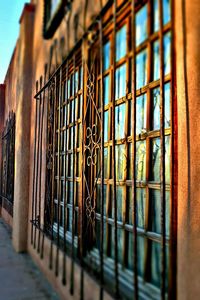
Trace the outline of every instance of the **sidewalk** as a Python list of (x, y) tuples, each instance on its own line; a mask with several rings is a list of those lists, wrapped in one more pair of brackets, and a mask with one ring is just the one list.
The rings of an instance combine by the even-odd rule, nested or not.
[(12, 247), (11, 238), (11, 232), (7, 225), (6, 226), (0, 217), (0, 300), (59, 300), (59, 298), (53, 290), (42, 274), (35, 265), (32, 260), (28, 254), (17, 254)]

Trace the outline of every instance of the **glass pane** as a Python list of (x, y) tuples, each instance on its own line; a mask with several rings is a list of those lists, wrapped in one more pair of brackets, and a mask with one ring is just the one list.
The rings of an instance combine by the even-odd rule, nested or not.
[[(170, 4), (170, 0), (163, 0), (163, 25), (167, 24), (170, 21), (171, 17)], [(158, 31), (160, 26), (159, 25), (159, 9), (158, 0), (154, 0), (153, 11), (154, 9), (154, 21), (153, 26), (154, 32)]]
[[(99, 183), (97, 186), (97, 194), (96, 205), (96, 209), (97, 213), (99, 213), (100, 215), (101, 211), (101, 186)], [(106, 214), (106, 195), (107, 187), (108, 186), (104, 185), (104, 217)]]
[(116, 180), (122, 180), (124, 177), (124, 173), (126, 164), (126, 160), (125, 145), (117, 145), (115, 146), (116, 160)]
[(145, 252), (145, 241), (143, 237), (139, 236), (138, 235), (137, 242), (137, 248), (138, 262), (138, 266), (137, 264), (138, 270), (138, 275), (142, 277), (144, 276), (144, 268)]
[(79, 92), (78, 91), (78, 82), (79, 84), (78, 79), (78, 71), (76, 71), (75, 74), (75, 93)]
[(146, 132), (146, 117), (147, 111), (146, 98), (146, 94), (144, 94), (136, 98), (136, 133), (137, 135), (142, 133)]
[(166, 209), (165, 213), (166, 227), (166, 231), (165, 231), (167, 236), (169, 237), (170, 231), (170, 191), (166, 191), (165, 196), (166, 204), (165, 209)]
[(142, 42), (146, 40), (147, 36), (147, 5), (146, 5), (136, 13), (136, 46), (140, 45)]
[[(123, 188), (121, 186), (117, 186), (116, 189), (116, 196), (117, 212), (117, 219), (118, 221), (122, 221), (122, 211), (123, 195)], [(113, 194), (113, 187), (111, 187), (111, 191), (112, 207), (112, 217), (114, 220), (114, 211)]]
[(67, 230), (71, 232), (72, 232), (72, 209), (71, 208), (69, 209), (68, 207), (67, 212)]
[(105, 111), (104, 114), (104, 142), (107, 142), (108, 141), (108, 137), (109, 123), (109, 111)]
[(108, 148), (104, 148), (104, 178), (107, 178), (108, 177), (107, 172), (108, 174)]
[(163, 0), (163, 23), (164, 25), (168, 23), (170, 21), (171, 17), (170, 4), (170, 0)]
[(79, 85), (80, 89), (82, 89), (83, 83), (83, 69), (84, 68), (80, 67), (79, 76)]
[(146, 85), (147, 83), (147, 51), (146, 49), (144, 50), (138, 54), (137, 53), (136, 60), (136, 89), (138, 89)]
[(109, 90), (110, 92), (110, 76), (108, 75), (104, 77), (104, 105), (107, 105), (109, 102), (110, 97), (109, 94), (110, 96)]
[(151, 241), (149, 241), (150, 245), (151, 266), (150, 273), (150, 282), (159, 287), (160, 287), (161, 281), (161, 247), (159, 243)]
[(71, 177), (72, 177), (73, 171), (73, 154), (68, 154), (68, 176)]
[[(149, 229), (153, 232), (155, 232), (161, 234), (161, 199), (160, 190), (158, 190), (150, 189), (150, 222), (149, 224), (150, 228)], [(169, 236), (170, 224), (170, 193), (171, 192), (167, 191), (165, 193), (165, 215), (166, 225), (166, 229), (165, 231), (167, 236)]]
[[(141, 228), (144, 228), (145, 216), (145, 212), (146, 194), (146, 190), (143, 188), (137, 188), (136, 191), (136, 195), (137, 209), (136, 207), (137, 214), (136, 216), (137, 226)], [(132, 219), (133, 210), (132, 195), (132, 188), (129, 188), (128, 191), (128, 210), (129, 224), (133, 224)]]
[(165, 136), (165, 179), (167, 184), (170, 184), (170, 136)]
[(160, 129), (160, 88), (155, 88), (157, 89), (153, 89), (152, 94), (153, 92), (153, 128), (151, 129), (156, 130)]
[[(144, 258), (145, 242), (143, 237), (139, 236), (137, 238), (137, 256), (138, 260), (137, 261), (137, 265), (138, 275), (143, 277), (144, 273)], [(133, 269), (133, 262), (134, 248), (133, 233), (128, 233), (128, 269), (134, 270)]]
[(157, 233), (161, 233), (161, 219), (160, 215), (161, 211), (161, 203), (160, 194), (160, 190), (154, 190), (150, 189), (150, 230)]
[(125, 96), (126, 94), (126, 66), (124, 63), (123, 65), (116, 69), (115, 77), (116, 82), (114, 83), (116, 84), (115, 89), (115, 100), (116, 100)]
[[(101, 232), (101, 225), (100, 221), (96, 220), (96, 229), (95, 227), (96, 231), (95, 229), (96, 237), (96, 245), (97, 249), (101, 250), (100, 249), (100, 237), (99, 239)], [(104, 252), (106, 252), (106, 223), (104, 223)]]
[(120, 60), (120, 59), (126, 55), (126, 25), (124, 25), (116, 34), (116, 61)]
[[(117, 243), (118, 255), (118, 259), (119, 263), (121, 263), (122, 265), (123, 259), (123, 230), (119, 228), (117, 228)], [(115, 258), (115, 253), (114, 249), (116, 248), (114, 248), (115, 242), (115, 231), (113, 225), (112, 228), (112, 237), (111, 252), (111, 256), (114, 260)]]
[[(153, 124), (152, 128), (153, 130), (157, 130), (160, 129), (160, 88), (155, 88), (157, 89), (153, 89)], [(165, 128), (171, 127), (170, 126), (170, 83), (166, 83), (164, 88), (165, 94), (165, 121), (164, 119), (165, 124)]]
[(165, 92), (165, 128), (171, 127), (170, 126), (170, 83), (166, 83), (164, 88)]
[(117, 140), (125, 137), (125, 113), (126, 107), (125, 103), (122, 104), (115, 107), (115, 137)]
[(104, 62), (103, 67), (104, 71), (108, 69), (110, 65), (110, 42), (108, 42), (104, 45), (103, 50), (104, 58)]
[(73, 200), (73, 182), (68, 182), (68, 194), (67, 203), (68, 203), (72, 204)]
[(151, 169), (150, 167), (151, 173), (151, 180), (158, 182), (160, 181), (160, 156), (161, 152), (160, 145), (160, 138), (155, 138), (151, 140)]
[(157, 39), (153, 44), (153, 80), (156, 80), (160, 78), (160, 57), (159, 42)]
[(136, 180), (140, 181), (144, 181), (146, 178), (146, 141), (139, 141), (137, 142), (136, 143)]
[(164, 74), (166, 75), (170, 73), (170, 66), (171, 50), (171, 33), (169, 32), (164, 35)]
[(153, 3), (153, 13), (154, 11), (153, 20), (154, 20), (153, 23), (153, 31), (156, 32), (159, 30), (159, 11), (158, 4), (158, 0), (154, 0)]

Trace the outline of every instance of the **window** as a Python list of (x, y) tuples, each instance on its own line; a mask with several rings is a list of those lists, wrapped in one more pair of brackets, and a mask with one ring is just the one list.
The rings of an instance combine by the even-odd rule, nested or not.
[[(171, 157), (173, 153), (172, 117), (172, 96), (173, 82), (171, 72), (171, 5), (169, 1), (162, 0), (162, 7), (154, 0), (137, 4), (132, 11), (130, 5), (121, 1), (117, 8), (113, 5), (108, 9), (113, 10), (117, 9), (112, 20), (106, 20), (106, 15), (102, 20), (108, 25), (104, 28), (96, 28), (96, 22), (90, 33), (94, 33), (94, 38), (85, 48), (85, 43), (76, 47), (73, 53), (61, 66), (54, 76), (36, 96), (37, 99), (48, 88), (47, 116), (47, 133), (46, 190), (44, 224), (44, 232), (49, 234), (59, 248), (66, 249), (70, 248), (72, 258), (80, 261), (81, 265), (87, 266), (101, 281), (101, 285), (122, 298), (132, 299), (134, 293), (138, 293), (139, 298), (157, 299), (160, 295), (165, 298), (169, 290), (174, 290), (170, 285), (169, 275), (171, 266), (173, 230), (172, 225), (173, 198), (172, 191)], [(82, 57), (83, 53), (87, 53), (88, 57)], [(84, 49), (82, 54), (78, 47)]]
[(43, 32), (44, 38), (48, 39), (52, 37), (60, 24), (64, 16), (66, 11), (70, 8), (70, 0), (44, 0), (44, 17)]
[(2, 134), (2, 164), (1, 185), (1, 204), (8, 212), (11, 216), (13, 213), (14, 191), (14, 167), (15, 145), (15, 113), (11, 112), (6, 122), (6, 124)]

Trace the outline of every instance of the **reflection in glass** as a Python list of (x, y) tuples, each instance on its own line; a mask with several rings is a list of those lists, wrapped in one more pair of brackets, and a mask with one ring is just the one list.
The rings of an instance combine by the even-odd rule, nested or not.
[(109, 94), (110, 88), (109, 90), (110, 80), (110, 76), (108, 75), (104, 77), (104, 105), (107, 105), (109, 102)]
[(136, 143), (136, 180), (140, 181), (144, 181), (146, 178), (146, 141), (139, 141), (137, 142)]
[(147, 112), (146, 111), (147, 107), (146, 102), (146, 94), (144, 94), (136, 98), (136, 133), (137, 135), (145, 132), (146, 130), (146, 116)]
[(165, 95), (165, 128), (171, 127), (170, 126), (170, 83), (166, 83), (164, 87)]
[(170, 73), (170, 65), (171, 49), (171, 32), (169, 32), (164, 35), (164, 74), (166, 75)]
[(108, 140), (108, 136), (109, 122), (109, 111), (105, 111), (104, 114), (104, 142), (107, 142)]
[[(163, 25), (167, 24), (170, 21), (171, 17), (170, 4), (170, 0), (163, 0)], [(158, 0), (154, 0), (153, 11), (154, 11), (154, 15), (153, 20), (154, 18), (153, 27), (154, 32), (157, 32), (159, 29), (160, 28), (159, 23), (159, 9)]]
[[(145, 247), (144, 238), (140, 236), (138, 236), (137, 239), (137, 265), (138, 275), (143, 277), (144, 273), (144, 265), (145, 251), (144, 253)], [(128, 233), (128, 265), (127, 267), (131, 270), (133, 270), (133, 266), (134, 266), (133, 262), (134, 248), (133, 233)]]
[(147, 5), (144, 5), (136, 14), (136, 46), (140, 45), (142, 42), (146, 40), (147, 36)]
[(147, 83), (147, 51), (146, 49), (144, 50), (138, 54), (137, 53), (136, 60), (136, 89), (138, 89), (146, 85)]
[(171, 17), (170, 4), (170, 0), (163, 0), (163, 23), (164, 25), (168, 23), (170, 21)]
[(152, 231), (160, 234), (161, 232), (161, 219), (160, 215), (161, 211), (161, 203), (160, 194), (160, 190), (154, 190), (150, 189), (150, 221), (151, 219), (150, 230)]
[(117, 31), (116, 36), (116, 61), (120, 60), (120, 59), (126, 55), (126, 25), (124, 25), (121, 29)]
[(115, 107), (115, 137), (116, 139), (120, 139), (124, 138), (125, 134), (125, 111), (126, 107), (125, 103), (122, 104)]
[(68, 182), (68, 194), (67, 203), (68, 203), (72, 204), (73, 200), (73, 182)]
[(159, 287), (160, 287), (161, 281), (161, 247), (159, 243), (151, 241), (149, 241), (150, 245), (151, 264), (150, 275), (150, 282)]
[(124, 171), (126, 170), (124, 170), (126, 163), (125, 144), (124, 146), (124, 144), (122, 145), (117, 145), (115, 146), (116, 160), (116, 179), (118, 180), (122, 180), (124, 176)]
[(67, 98), (69, 99), (71, 95), (70, 91), (70, 87), (71, 81), (72, 80), (68, 79), (67, 90)]
[(72, 231), (72, 210), (73, 209), (69, 208), (67, 210), (67, 231), (73, 232)]
[(115, 100), (116, 100), (125, 96), (126, 94), (126, 64), (123, 64), (123, 65), (116, 69), (115, 78)]
[[(117, 228), (117, 240), (118, 256), (118, 260), (121, 265), (123, 262), (123, 230), (119, 228)], [(115, 249), (114, 244), (115, 246), (115, 240), (114, 235), (115, 237), (115, 231), (113, 225), (112, 227), (112, 239), (111, 252), (111, 256), (114, 260), (115, 258)]]
[(78, 91), (78, 82), (79, 84), (78, 79), (78, 74), (79, 76), (78, 71), (76, 71), (75, 74), (75, 93), (79, 92)]
[(104, 71), (108, 69), (110, 65), (110, 42), (108, 42), (104, 45), (103, 50), (104, 60), (103, 65), (103, 69)]
[[(137, 227), (144, 228), (145, 216), (145, 210), (146, 194), (146, 190), (143, 188), (137, 188), (136, 191), (136, 200), (137, 204), (136, 213), (137, 211), (136, 217)], [(133, 224), (132, 219), (133, 210), (132, 195), (132, 189), (131, 186), (128, 190), (128, 210), (129, 224)]]
[(151, 140), (151, 174), (151, 180), (154, 181), (159, 182), (160, 180), (160, 156), (161, 152), (160, 145), (160, 138), (155, 138)]
[(108, 148), (104, 148), (104, 178), (107, 178), (107, 173), (108, 167), (107, 169), (108, 163)]
[[(157, 130), (160, 129), (160, 88), (156, 88), (152, 90), (153, 100), (153, 121), (152, 128), (153, 130)], [(165, 128), (171, 127), (170, 126), (170, 83), (166, 83), (164, 87), (165, 95), (164, 99), (165, 103), (165, 111), (164, 109), (165, 115), (164, 122)]]
[[(100, 214), (101, 212), (101, 186), (99, 183), (97, 186), (97, 192), (96, 207), (96, 212)], [(108, 186), (104, 185), (104, 217), (106, 214), (106, 195), (107, 187)]]
[[(100, 249), (100, 245), (101, 247), (100, 241), (100, 237), (99, 239), (101, 232), (101, 225), (100, 221), (96, 219), (95, 229), (96, 237), (96, 245), (97, 249), (101, 250)], [(104, 223), (104, 251), (106, 254), (106, 223)]]
[(153, 130), (157, 130), (160, 129), (160, 88), (155, 88), (157, 89), (153, 89), (152, 94), (153, 92)]
[(165, 180), (168, 185), (170, 182), (170, 136), (165, 136)]
[(154, 66), (153, 71), (153, 80), (156, 80), (160, 78), (160, 61), (159, 46), (159, 42), (157, 39), (153, 44), (153, 65), (154, 63), (153, 68)]
[[(116, 186), (116, 196), (117, 212), (117, 220), (121, 222), (122, 220), (122, 211), (123, 195), (123, 188), (120, 186)], [(113, 187), (111, 187), (111, 191), (112, 207), (112, 217), (114, 220), (114, 211), (113, 194)]]

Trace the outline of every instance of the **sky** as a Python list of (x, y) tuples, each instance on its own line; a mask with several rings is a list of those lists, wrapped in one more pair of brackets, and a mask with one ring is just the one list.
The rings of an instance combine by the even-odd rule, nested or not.
[(19, 32), (19, 20), (25, 3), (30, 1), (26, 0), (0, 0), (0, 84), (4, 82), (4, 80), (10, 60), (12, 56), (18, 36)]

